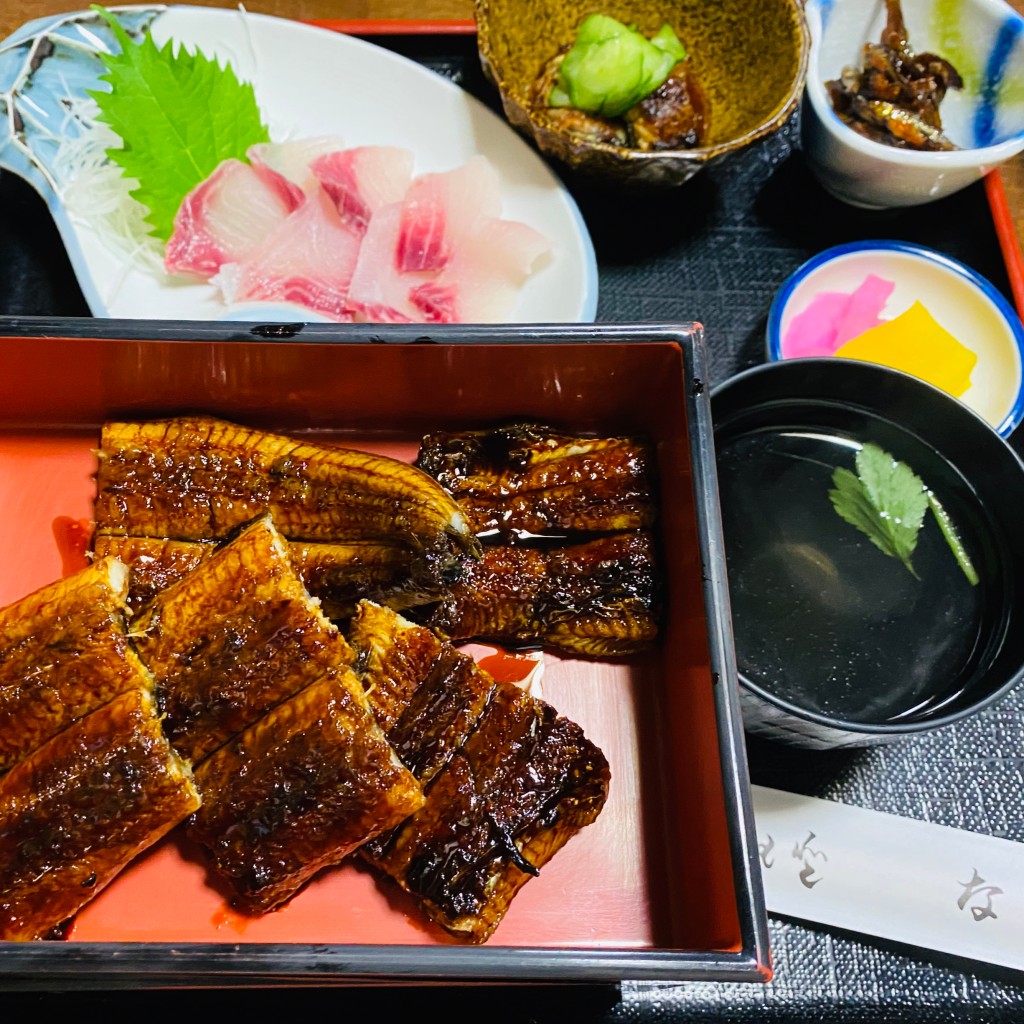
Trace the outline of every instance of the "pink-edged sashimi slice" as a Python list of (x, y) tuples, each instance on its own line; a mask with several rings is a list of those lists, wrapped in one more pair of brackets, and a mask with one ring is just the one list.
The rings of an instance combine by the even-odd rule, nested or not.
[(500, 182), (496, 168), (485, 156), (475, 156), (464, 164), (448, 171), (421, 174), (414, 179), (404, 196), (397, 245), (398, 267), (403, 271), (440, 271), (452, 256), (460, 243), (481, 221), (499, 217), (501, 210)]
[(392, 146), (362, 146), (328, 152), (315, 158), (310, 166), (312, 172), (335, 202), (343, 219), (361, 231), (365, 231), (372, 215), (384, 206), (401, 201), (405, 196), (413, 179), (414, 155), (410, 150)]
[(349, 299), (358, 319), (381, 321), (441, 322), (445, 321), (492, 322), (505, 318), (518, 290), (550, 246), (546, 238), (528, 225), (502, 219), (498, 172), (486, 157), (479, 156), (450, 171), (425, 173), (414, 179), (401, 202), (382, 207), (371, 218), (350, 287)]
[(326, 154), (343, 150), (344, 142), (338, 135), (323, 135), (307, 138), (275, 142), (259, 143), (249, 147), (246, 153), (247, 158), (257, 170), (266, 170), (281, 176), (290, 182), (299, 197), (316, 189), (318, 180), (311, 166), (316, 159)]
[(410, 290), (428, 281), (432, 275), (402, 271), (397, 262), (396, 253), (402, 216), (402, 203), (398, 202), (382, 207), (372, 217), (364, 234), (349, 289), (349, 303), (356, 315), (356, 319), (371, 322), (413, 322), (422, 319), (420, 312), (410, 299)]
[(493, 323), (507, 321), (519, 291), (542, 259), (551, 252), (550, 240), (530, 226), (516, 221), (491, 218), (480, 223), (463, 240), (445, 267), (435, 279), (413, 288), (409, 296), (412, 303), (420, 312), (420, 318), (429, 322), (464, 323)]
[(295, 303), (322, 314), (337, 322), (347, 322), (353, 319), (348, 303), (348, 291), (360, 249), (360, 235), (342, 220), (332, 200), (321, 187), (306, 195), (304, 202), (271, 233), (257, 251), (241, 263), (226, 266), (215, 280), (227, 302), (236, 304), (255, 301)]
[(264, 238), (286, 219), (298, 204), (289, 181), (272, 171), (258, 172), (251, 166), (237, 159), (227, 159), (185, 197), (176, 216), (172, 233), (165, 250), (165, 269), (169, 272), (210, 278), (226, 263), (244, 260)]

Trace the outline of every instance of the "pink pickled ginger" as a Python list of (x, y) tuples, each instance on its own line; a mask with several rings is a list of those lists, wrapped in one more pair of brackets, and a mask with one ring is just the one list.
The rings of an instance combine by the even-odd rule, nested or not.
[(894, 283), (869, 273), (862, 283), (851, 293), (829, 291), (816, 293), (806, 308), (792, 318), (782, 339), (781, 354), (783, 358), (833, 355), (841, 345), (867, 330), (884, 322), (879, 316), (894, 287)]

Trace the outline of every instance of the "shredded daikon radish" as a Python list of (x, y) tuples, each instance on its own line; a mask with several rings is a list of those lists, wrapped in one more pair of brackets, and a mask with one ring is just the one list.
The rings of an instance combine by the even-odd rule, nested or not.
[(74, 100), (70, 102), (69, 118), (77, 122), (80, 130), (64, 132), (52, 165), (59, 196), (72, 220), (90, 229), (105, 247), (122, 259), (146, 270), (163, 273), (164, 243), (150, 233), (151, 229), (145, 220), (147, 209), (130, 195), (138, 183), (123, 176), (122, 168), (108, 158), (107, 150), (121, 145), (120, 137), (108, 126), (94, 119), (98, 109), (92, 100)]

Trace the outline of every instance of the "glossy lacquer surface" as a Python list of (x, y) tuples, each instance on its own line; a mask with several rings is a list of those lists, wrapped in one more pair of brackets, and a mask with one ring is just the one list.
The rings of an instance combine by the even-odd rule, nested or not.
[[(721, 645), (728, 628), (720, 602), (717, 510), (698, 436), (708, 430), (703, 387), (686, 355), (695, 339), (646, 328), (628, 344), (582, 340), (583, 329), (538, 329), (535, 344), (513, 343), (503, 329), (474, 331), (473, 344), (367, 344), (346, 333), (331, 343), (308, 328), (292, 342), (209, 336), (216, 332), (175, 325), (170, 338), (0, 338), (6, 367), (0, 411), (1, 605), (60, 576), (76, 559), (67, 525), (91, 517), (99, 426), (106, 417), (144, 418), (201, 411), (255, 426), (343, 444), (412, 461), (427, 430), (481, 427), (515, 418), (535, 418), (578, 431), (640, 435), (654, 441), (660, 496), (658, 532), (669, 603), (661, 641), (647, 655), (595, 661), (543, 652), (541, 697), (581, 726), (606, 755), (612, 771), (608, 802), (596, 822), (582, 830), (524, 887), (485, 949), (515, 953), (532, 947), (586, 959), (595, 954), (657, 959), (656, 971), (702, 971), (697, 961), (708, 958), (755, 979), (760, 894), (750, 887), (745, 777), (731, 693), (722, 689), (731, 661)], [(321, 873), (284, 908), (262, 917), (246, 917), (231, 909), (197, 849), (178, 830), (134, 863), (75, 919), (65, 946), (91, 942), (217, 944), (253, 943), (380, 944), (382, 967), (400, 947), (453, 947), (398, 889), (353, 860)], [(494, 650), (477, 644), (469, 650), (484, 659)], [(598, 969), (616, 975), (615, 962)]]

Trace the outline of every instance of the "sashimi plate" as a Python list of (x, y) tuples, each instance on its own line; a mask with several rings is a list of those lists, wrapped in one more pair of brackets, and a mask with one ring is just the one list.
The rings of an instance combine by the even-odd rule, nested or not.
[[(169, 41), (229, 63), (240, 79), (251, 82), (273, 142), (333, 135), (349, 146), (400, 146), (413, 152), (416, 174), (450, 170), (477, 156), (486, 156), (499, 173), (502, 218), (524, 223), (545, 235), (552, 250), (517, 292), (508, 323), (565, 323), (594, 321), (597, 307), (597, 269), (592, 242), (575, 202), (543, 159), (496, 114), (455, 84), (411, 60), (361, 39), (279, 18), (229, 9), (153, 5), (108, 8), (135, 37), (148, 29), (159, 47)], [(56, 223), (87, 304), (95, 317), (188, 320), (324, 320), (323, 316), (298, 307), (260, 303), (227, 304), (212, 283), (165, 274), (153, 239), (138, 240), (138, 225), (132, 230), (96, 182), (96, 162), (106, 163), (105, 151), (87, 145), (96, 122), (90, 91), (108, 88), (99, 78), (106, 72), (98, 54), (118, 49), (112, 31), (96, 12), (80, 11), (29, 22), (0, 44), (0, 168), (25, 178), (44, 198)]]

